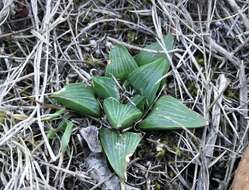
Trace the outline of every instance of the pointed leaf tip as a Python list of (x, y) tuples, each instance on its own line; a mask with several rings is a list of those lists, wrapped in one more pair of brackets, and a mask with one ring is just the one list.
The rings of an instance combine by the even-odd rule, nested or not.
[(62, 153), (65, 153), (68, 147), (69, 143), (73, 130), (73, 123), (70, 121), (65, 121), (65, 123), (66, 127), (62, 137), (61, 140), (61, 149)]
[[(140, 51), (134, 58), (138, 65), (144, 65), (152, 62), (161, 57), (165, 57), (165, 54), (163, 53), (152, 53), (145, 51)], [(163, 37), (164, 44), (167, 51), (169, 51), (173, 49), (174, 42), (174, 38), (172, 34), (170, 33), (169, 33)], [(145, 46), (146, 49), (151, 49), (157, 51), (162, 51), (162, 47), (161, 46), (158, 42), (155, 42)]]
[(114, 80), (114, 79), (108, 77), (98, 76), (93, 78), (93, 89), (94, 91), (99, 97), (106, 98), (112, 97), (118, 100), (119, 100), (119, 91), (117, 86)]
[(100, 140), (104, 151), (107, 157), (110, 164), (115, 172), (121, 179), (125, 181), (127, 177), (126, 176), (126, 172), (127, 166), (129, 162), (130, 156), (132, 156), (142, 138), (141, 134), (129, 132), (122, 133), (122, 134), (117, 131), (110, 129), (106, 128), (102, 128), (100, 131)]
[(127, 78), (128, 74), (138, 67), (134, 59), (130, 54), (126, 48), (120, 45), (118, 45), (111, 49), (109, 57), (111, 62), (111, 63), (107, 65), (106, 70), (106, 75), (112, 75), (116, 77), (116, 78), (120, 80), (124, 80)]
[(182, 102), (173, 97), (169, 96), (162, 96), (157, 102), (154, 107), (152, 111), (148, 116), (141, 124), (139, 127), (143, 129), (157, 130), (170, 129), (193, 128), (202, 127), (208, 124), (207, 123), (206, 121), (202, 116), (186, 107)]
[(104, 100), (104, 105), (103, 105), (105, 113), (106, 113), (107, 117), (108, 120), (113, 128), (122, 129), (127, 127), (136, 121), (142, 116), (142, 112), (138, 109), (135, 106), (122, 104), (115, 99), (113, 98), (109, 98)]
[(145, 97), (140, 95), (135, 95), (132, 99), (131, 97), (131, 101), (130, 104), (136, 106), (139, 110), (144, 111), (145, 105)]
[(142, 66), (137, 69), (130, 74), (128, 78), (129, 83), (137, 90), (138, 90), (140, 94), (146, 98), (148, 106), (152, 104), (155, 98), (160, 86), (160, 81), (159, 81), (163, 76), (169, 69), (169, 64), (167, 60), (163, 58), (160, 58), (150, 63)]
[(90, 87), (85, 87), (83, 84), (79, 83), (73, 83), (75, 84), (71, 84), (67, 85), (59, 91), (54, 93), (51, 97), (53, 98), (59, 103), (63, 104), (65, 107), (70, 109), (78, 113), (78, 114), (85, 115), (99, 116), (100, 112), (100, 110), (98, 102), (96, 99), (92, 90)]

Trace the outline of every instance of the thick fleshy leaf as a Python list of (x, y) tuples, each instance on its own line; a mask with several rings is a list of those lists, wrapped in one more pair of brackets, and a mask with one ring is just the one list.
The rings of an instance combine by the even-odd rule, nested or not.
[(104, 100), (104, 110), (107, 116), (107, 118), (113, 128), (120, 129), (122, 129), (128, 127), (142, 116), (142, 112), (134, 106), (129, 104), (125, 105), (126, 104), (122, 104), (115, 99), (113, 98), (109, 98)]
[(157, 102), (154, 107), (152, 111), (145, 120), (141, 123), (140, 127), (143, 129), (148, 129), (153, 130), (160, 129), (158, 130), (167, 129), (190, 128), (196, 128), (201, 127), (207, 125), (207, 123), (203, 117), (202, 116), (186, 107), (182, 102), (173, 97), (169, 96), (162, 96)]
[(146, 98), (146, 101), (148, 105), (152, 104), (156, 96), (156, 94), (160, 86), (160, 81), (159, 81), (162, 77), (169, 69), (169, 64), (167, 60), (163, 58), (160, 58), (150, 63), (142, 66), (137, 69), (129, 75), (128, 80), (131, 85), (137, 90), (138, 90), (140, 94)]
[(131, 104), (136, 106), (136, 107), (142, 111), (144, 110), (145, 104), (145, 97), (140, 95), (136, 95), (132, 98), (131, 99)]
[(69, 144), (70, 139), (72, 134), (73, 128), (73, 123), (70, 121), (66, 121), (65, 126), (66, 124), (66, 126), (65, 130), (61, 139), (61, 149), (62, 153), (65, 153)]
[(82, 115), (88, 115), (97, 116), (100, 114), (100, 110), (98, 102), (95, 97), (93, 91), (90, 87), (85, 87), (83, 84), (79, 83), (73, 83), (75, 84), (70, 84), (65, 86), (64, 88), (59, 91), (54, 93), (52, 96), (57, 102), (63, 104), (65, 107), (70, 109)]
[[(140, 51), (134, 58), (138, 65), (142, 65), (150, 63), (154, 61), (160, 57), (165, 57), (165, 54), (163, 53), (152, 53), (145, 51)], [(168, 33), (168, 34), (164, 36), (164, 40), (165, 48), (169, 51), (173, 49), (174, 39), (173, 35), (170, 33)], [(150, 44), (144, 47), (147, 49), (149, 49), (157, 51), (161, 51), (162, 49), (161, 45), (157, 42), (155, 42)]]
[(100, 131), (100, 140), (104, 151), (108, 159), (110, 164), (114, 170), (115, 172), (123, 181), (126, 180), (126, 171), (130, 156), (132, 156), (142, 138), (141, 134), (135, 133), (130, 132), (120, 133), (117, 131), (110, 129), (106, 128), (102, 128)]
[(94, 77), (93, 80), (93, 89), (94, 91), (99, 97), (106, 98), (112, 97), (118, 100), (119, 98), (119, 91), (117, 86), (114, 80), (114, 79), (107, 77), (100, 76), (98, 77)]
[(110, 59), (110, 64), (107, 65), (106, 70), (106, 75), (112, 75), (116, 77), (117, 79), (121, 80), (125, 80), (132, 71), (138, 67), (134, 59), (130, 54), (126, 48), (122, 46), (118, 45), (111, 49), (109, 57)]

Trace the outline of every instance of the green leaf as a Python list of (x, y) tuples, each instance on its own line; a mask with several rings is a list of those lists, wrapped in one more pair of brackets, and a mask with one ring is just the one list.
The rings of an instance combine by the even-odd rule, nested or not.
[(114, 170), (117, 175), (124, 181), (126, 180), (126, 172), (127, 166), (129, 162), (129, 157), (132, 156), (142, 138), (141, 134), (129, 132), (122, 133), (122, 134), (117, 131), (110, 129), (106, 128), (102, 128), (100, 131), (100, 140), (104, 151), (108, 159), (110, 164)]
[(168, 129), (189, 128), (194, 128), (201, 127), (207, 125), (207, 123), (203, 117), (202, 116), (186, 107), (182, 102), (173, 97), (169, 96), (162, 96), (157, 102), (149, 116), (141, 123), (140, 128), (145, 129), (149, 129), (153, 130), (158, 129)]
[(162, 77), (169, 69), (169, 64), (167, 60), (163, 58), (159, 58), (153, 62), (142, 66), (137, 69), (129, 75), (128, 80), (131, 85), (137, 90), (138, 90), (140, 94), (146, 98), (146, 102), (149, 106), (150, 105), (152, 104), (156, 96), (156, 94), (160, 86), (160, 82), (159, 81)]
[(112, 75), (116, 77), (116, 78), (120, 80), (124, 80), (127, 78), (128, 74), (138, 67), (134, 59), (130, 54), (126, 48), (122, 46), (118, 45), (111, 49), (109, 57), (111, 62), (111, 63), (107, 65), (106, 70), (106, 75)]
[(140, 95), (136, 95), (132, 98), (131, 99), (132, 104), (131, 102), (131, 104), (136, 106), (136, 107), (142, 111), (144, 110), (145, 104), (145, 97)]
[(67, 126), (67, 120), (63, 119), (59, 124), (57, 128), (50, 127), (47, 134), (48, 139), (52, 140), (53, 139), (55, 138), (56, 134), (65, 130)]
[(117, 86), (114, 80), (114, 79), (108, 77), (104, 77), (100, 76), (102, 77), (94, 77), (93, 80), (93, 89), (94, 91), (99, 97), (106, 98), (112, 97), (118, 100), (119, 100), (119, 91)]
[(99, 116), (100, 112), (98, 101), (97, 101), (91, 88), (83, 86), (83, 84), (79, 83), (75, 83), (73, 84), (69, 84), (59, 91), (54, 93), (52, 96), (57, 102), (63, 104), (65, 107), (70, 109), (78, 113), (78, 114), (85, 115)]
[[(145, 51), (140, 51), (134, 58), (138, 65), (142, 65), (150, 63), (154, 61), (160, 57), (165, 57), (165, 54), (163, 53), (152, 53)], [(172, 34), (171, 33), (167, 33), (169, 34), (165, 35), (163, 39), (164, 39), (165, 48), (169, 51), (173, 49), (174, 42), (174, 38)], [(150, 44), (144, 47), (147, 49), (149, 49), (157, 51), (161, 51), (163, 50), (159, 43), (157, 42), (155, 42)]]
[(61, 149), (62, 153), (65, 153), (68, 147), (68, 146), (71, 136), (73, 129), (73, 123), (70, 121), (66, 121), (66, 126), (65, 130), (61, 139)]
[(108, 120), (113, 128), (120, 129), (126, 128), (136, 121), (142, 116), (142, 112), (138, 109), (135, 106), (122, 104), (115, 99), (113, 98), (109, 98), (104, 100), (104, 105), (103, 105), (105, 113), (106, 113), (107, 117)]
[(65, 109), (61, 109), (59, 110), (54, 113), (47, 114), (46, 116), (42, 118), (42, 121), (47, 121), (55, 119), (57, 119), (63, 115), (66, 111)]

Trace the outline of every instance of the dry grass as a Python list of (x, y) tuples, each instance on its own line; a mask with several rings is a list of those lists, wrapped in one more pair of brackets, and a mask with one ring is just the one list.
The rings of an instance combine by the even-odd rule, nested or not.
[[(93, 75), (102, 74), (106, 63), (109, 49), (113, 44), (120, 43), (128, 46), (133, 54), (151, 40), (157, 39), (160, 43), (163, 34), (170, 31), (175, 35), (176, 43), (171, 64), (172, 70), (167, 76), (168, 86), (163, 92), (182, 99), (188, 106), (203, 114), (210, 124), (203, 129), (185, 131), (181, 130), (147, 134), (133, 158), (128, 171), (128, 184), (139, 189), (196, 189), (200, 190), (217, 189), (221, 190), (229, 189), (237, 162), (248, 142), (248, 96), (249, 4), (247, 0), (150, 0), (129, 0), (125, 1), (107, 0), (90, 1), (50, 0), (3, 0), (0, 4), (0, 126), (0, 188), (8, 190), (21, 189), (91, 189), (100, 188), (101, 183), (92, 177), (86, 163), (88, 151), (79, 134), (79, 129), (91, 125), (102, 126), (102, 121), (88, 119), (73, 115), (72, 120), (75, 125), (68, 155), (60, 154), (60, 136), (50, 141), (45, 134), (52, 127), (57, 127), (61, 117), (52, 118), (50, 114), (56, 112), (48, 95), (70, 82), (83, 81), (87, 84)], [(173, 52), (165, 52), (166, 56)]]

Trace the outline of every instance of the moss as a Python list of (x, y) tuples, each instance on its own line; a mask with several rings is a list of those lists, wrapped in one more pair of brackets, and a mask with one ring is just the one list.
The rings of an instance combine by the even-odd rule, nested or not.
[(136, 39), (137, 41), (137, 36), (136, 32), (130, 31), (129, 31), (127, 35), (128, 43), (133, 43)]
[(165, 149), (165, 148), (159, 145), (158, 145), (156, 149), (157, 149), (157, 151), (156, 158), (161, 159), (165, 157), (166, 150)]
[(192, 95), (193, 96), (195, 96), (193, 97), (197, 96), (197, 90), (196, 85), (196, 81), (190, 80), (192, 81), (187, 81), (187, 85), (186, 83), (187, 88)]
[(156, 181), (155, 188), (157, 190), (161, 190), (161, 185), (157, 182)]
[(4, 121), (6, 116), (5, 112), (2, 112), (1, 110), (0, 115), (0, 123), (1, 125)]
[(225, 96), (232, 99), (239, 100), (239, 95), (240, 97), (239, 93), (239, 90), (235, 89), (228, 88), (224, 93)]
[(101, 60), (93, 58), (91, 55), (87, 54), (86, 56), (85, 54), (85, 58), (84, 62), (88, 65), (101, 65)]

